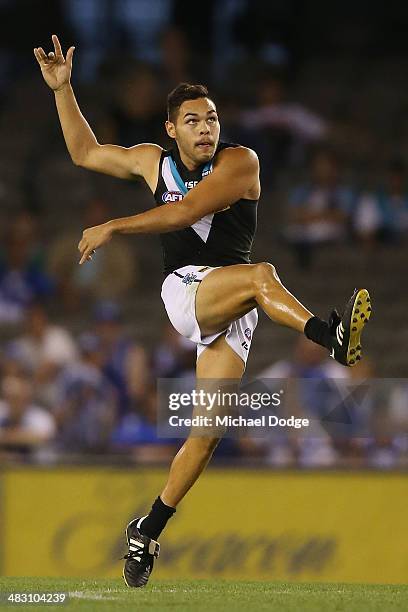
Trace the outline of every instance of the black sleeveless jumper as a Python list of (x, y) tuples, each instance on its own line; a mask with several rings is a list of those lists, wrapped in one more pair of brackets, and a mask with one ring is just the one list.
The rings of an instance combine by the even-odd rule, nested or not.
[[(250, 263), (250, 257), (257, 221), (257, 200), (240, 199), (225, 210), (207, 215), (191, 226), (180, 230), (166, 233), (160, 235), (164, 261), (164, 273), (167, 275), (177, 269), (187, 265), (195, 265), (215, 267), (243, 263)], [(233, 144), (220, 142), (212, 160), (193, 171), (189, 171), (182, 162), (177, 147), (162, 152), (159, 167), (158, 183), (154, 196), (157, 205), (172, 204), (176, 205), (190, 189), (212, 171), (212, 163), (219, 152), (226, 148), (238, 146)]]

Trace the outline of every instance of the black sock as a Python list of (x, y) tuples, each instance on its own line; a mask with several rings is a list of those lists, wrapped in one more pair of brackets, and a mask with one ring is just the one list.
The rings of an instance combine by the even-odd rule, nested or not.
[(307, 322), (304, 329), (304, 333), (307, 338), (324, 347), (330, 350), (332, 347), (332, 335), (331, 337), (329, 326), (327, 322), (322, 320), (318, 317), (311, 317)]
[(153, 504), (150, 512), (146, 518), (142, 522), (140, 528), (141, 533), (157, 541), (157, 539), (165, 527), (168, 521), (176, 511), (176, 509), (163, 503), (159, 496)]

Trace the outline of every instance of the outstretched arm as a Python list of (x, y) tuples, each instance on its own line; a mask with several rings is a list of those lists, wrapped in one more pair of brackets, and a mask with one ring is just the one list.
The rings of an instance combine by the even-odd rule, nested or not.
[(81, 254), (80, 264), (91, 258), (93, 251), (109, 241), (114, 233), (164, 233), (181, 229), (190, 226), (206, 215), (223, 210), (241, 198), (246, 197), (253, 190), (256, 194), (259, 189), (259, 166), (258, 159), (255, 153), (249, 149), (242, 147), (223, 150), (219, 156), (219, 162), (212, 173), (199, 182), (197, 186), (188, 193), (182, 201), (172, 204), (167, 204), (130, 217), (116, 219), (99, 226), (85, 230), (78, 247)]
[(54, 50), (47, 55), (42, 47), (34, 48), (34, 54), (40, 66), (44, 79), (49, 87), (54, 91), (57, 109), (66, 144), (74, 164), (96, 171), (125, 179), (129, 179), (135, 176), (142, 176), (152, 189), (155, 164), (161, 155), (161, 147), (153, 144), (142, 144), (127, 148), (109, 144), (105, 145), (99, 144), (92, 130), (80, 110), (70, 83), (73, 55), (75, 47), (70, 47), (64, 59), (58, 36), (52, 35)]

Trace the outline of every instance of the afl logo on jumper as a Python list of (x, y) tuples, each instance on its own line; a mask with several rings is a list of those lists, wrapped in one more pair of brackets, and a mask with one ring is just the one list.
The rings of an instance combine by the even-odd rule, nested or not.
[(172, 203), (180, 201), (183, 199), (183, 194), (177, 191), (167, 191), (162, 195), (162, 199), (164, 203)]
[(251, 340), (252, 334), (250, 328), (246, 328), (244, 332), (244, 334), (248, 340)]

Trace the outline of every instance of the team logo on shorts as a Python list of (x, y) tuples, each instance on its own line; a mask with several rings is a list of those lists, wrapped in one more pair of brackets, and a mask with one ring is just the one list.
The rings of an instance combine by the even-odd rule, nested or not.
[(249, 341), (251, 340), (252, 333), (250, 329), (251, 328), (246, 328), (244, 332), (244, 334)]
[(180, 201), (183, 199), (183, 194), (177, 191), (167, 191), (162, 195), (162, 199), (164, 203), (172, 203)]
[(190, 285), (196, 280), (197, 276), (196, 274), (191, 273), (187, 273), (184, 277), (182, 281), (182, 283), (187, 284), (185, 285)]

